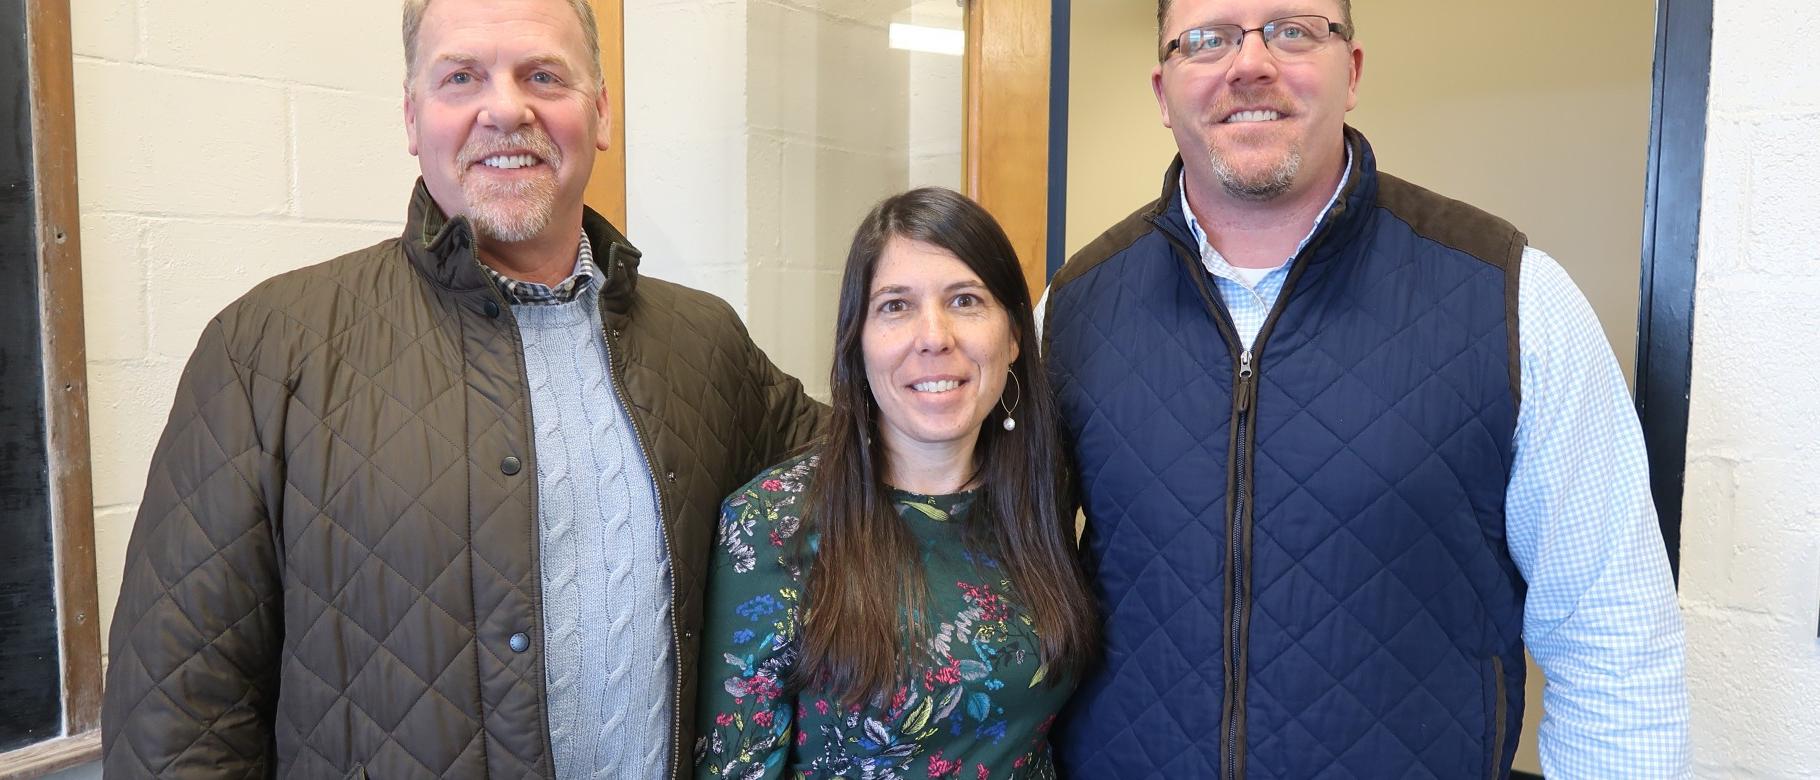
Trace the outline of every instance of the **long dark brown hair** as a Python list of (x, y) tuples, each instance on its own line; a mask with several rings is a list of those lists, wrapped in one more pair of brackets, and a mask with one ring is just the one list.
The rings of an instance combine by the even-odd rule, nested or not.
[(894, 692), (924, 647), (926, 584), (918, 543), (889, 502), (884, 453), (861, 345), (873, 280), (886, 246), (893, 238), (913, 240), (944, 249), (972, 270), (1008, 314), (1020, 351), (1010, 368), (1017, 381), (1006, 388), (1015, 401), (1016, 430), (1003, 430), (1004, 407), (995, 407), (984, 421), (974, 450), (978, 497), (963, 523), (968, 545), (999, 560), (1014, 587), (1012, 596), (1032, 617), (1041, 638), (1040, 655), (1050, 668), (1049, 680), (1079, 673), (1097, 651), (1098, 624), (1077, 554), (1073, 518), (1060, 514), (1066, 485), (1051, 388), (1040, 361), (1030, 294), (1013, 248), (997, 222), (976, 203), (946, 188), (920, 188), (892, 197), (877, 205), (859, 226), (850, 249), (841, 286), (831, 385), (833, 416), (805, 497), (804, 518), (819, 541), (806, 585), (802, 651), (794, 681), (797, 686), (827, 686), (849, 706)]

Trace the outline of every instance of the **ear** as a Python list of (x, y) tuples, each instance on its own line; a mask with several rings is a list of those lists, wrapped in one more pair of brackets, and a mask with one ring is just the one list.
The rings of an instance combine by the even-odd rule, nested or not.
[(612, 131), (612, 104), (604, 82), (598, 90), (595, 99), (598, 116), (596, 145), (598, 150), (606, 151), (611, 147)]
[(1349, 111), (1356, 107), (1358, 95), (1358, 87), (1362, 74), (1364, 56), (1362, 47), (1355, 42), (1351, 45), (1350, 60), (1350, 68), (1347, 103), (1345, 108)]
[(419, 152), (419, 146), (416, 115), (416, 107), (408, 80), (404, 86), (402, 106), (407, 136), (407, 145), (409, 154), (416, 157)]
[(1022, 334), (1015, 321), (1010, 321), (1008, 324), (1010, 332), (1010, 339), (1011, 349), (1008, 364), (1008, 368), (1016, 363), (1021, 355), (1021, 348)]
[(1160, 63), (1152, 69), (1150, 83), (1157, 103), (1163, 126), (1167, 128), (1172, 128), (1171, 119), (1167, 102), (1165, 98), (1162, 81), (1163, 77), (1163, 67)]

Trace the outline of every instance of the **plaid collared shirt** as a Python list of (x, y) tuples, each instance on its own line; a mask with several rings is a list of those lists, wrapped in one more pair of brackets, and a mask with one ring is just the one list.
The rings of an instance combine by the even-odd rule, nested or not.
[(577, 261), (571, 275), (554, 286), (514, 279), (483, 263), (481, 265), (496, 283), (510, 305), (557, 305), (572, 302), (600, 273), (593, 260), (590, 240), (584, 230), (580, 237)]

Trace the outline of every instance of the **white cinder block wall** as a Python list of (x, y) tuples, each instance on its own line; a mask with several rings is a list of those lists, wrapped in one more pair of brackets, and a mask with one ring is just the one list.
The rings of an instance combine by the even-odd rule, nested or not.
[[(105, 641), (120, 587), (121, 565), (154, 444), (165, 422), (179, 373), (207, 320), (259, 280), (398, 235), (417, 167), (407, 152), (401, 116), (402, 51), (397, 3), (371, 0), (322, 0), (310, 3), (227, 2), (223, 0), (71, 0), (71, 11), (88, 360), (99, 600)], [(99, 776), (92, 765), (66, 773), (70, 778)]]
[[(1820, 12), (1810, 0), (1715, 0), (1713, 57), (1696, 303), (1691, 407), (1683, 529), (1681, 595), (1689, 642), (1688, 670), (1697, 775), (1703, 778), (1820, 778), (1820, 446), (1820, 249), (1813, 238), (1820, 233), (1820, 48), (1799, 43), (1820, 40)], [(1772, 45), (1760, 33), (1777, 29)]]
[(745, 184), (747, 177), (746, 21), (748, 0), (628, 0), (624, 8), (627, 181), (627, 236), (642, 251), (641, 271), (719, 295), (744, 317), (747, 303), (746, 227), (748, 212)]
[(119, 588), (121, 564), (153, 446), (164, 425), (179, 373), (208, 318), (265, 277), (398, 235), (417, 165), (407, 152), (401, 117), (402, 48), (396, 2), (329, 0), (310, 3), (255, 3), (196, 0), (73, 0), (71, 6), (98, 567), (103, 631), (109, 625)]

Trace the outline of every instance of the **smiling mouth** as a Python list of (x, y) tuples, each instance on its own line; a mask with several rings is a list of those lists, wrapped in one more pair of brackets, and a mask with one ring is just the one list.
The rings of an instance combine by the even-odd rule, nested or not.
[(527, 153), (522, 154), (498, 155), (487, 157), (479, 161), (479, 164), (495, 169), (506, 170), (514, 170), (533, 166), (543, 162), (537, 156)]
[(956, 380), (933, 380), (911, 384), (911, 388), (918, 393), (926, 393), (937, 394), (949, 392), (961, 386), (963, 382)]
[(1270, 122), (1280, 120), (1282, 116), (1281, 112), (1265, 109), (1249, 110), (1237, 112), (1222, 120), (1222, 124), (1236, 124)]

